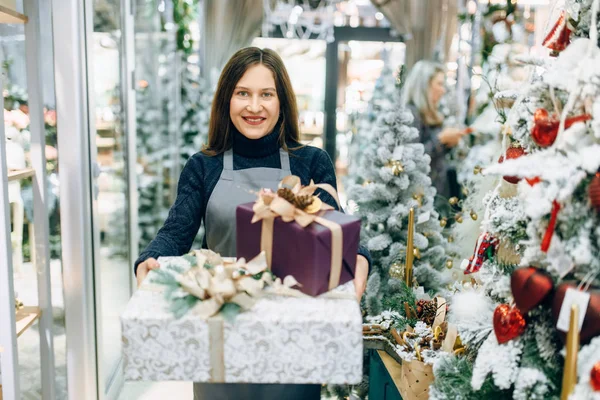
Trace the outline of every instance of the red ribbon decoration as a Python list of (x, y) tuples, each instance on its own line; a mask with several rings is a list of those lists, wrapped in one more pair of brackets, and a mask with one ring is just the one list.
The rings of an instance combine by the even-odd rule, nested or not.
[(542, 241), (541, 247), (541, 251), (546, 253), (549, 249), (552, 238), (555, 228), (557, 217), (561, 207), (559, 203), (555, 199), (553, 202), (553, 207), (551, 213), (551, 217), (549, 223)]

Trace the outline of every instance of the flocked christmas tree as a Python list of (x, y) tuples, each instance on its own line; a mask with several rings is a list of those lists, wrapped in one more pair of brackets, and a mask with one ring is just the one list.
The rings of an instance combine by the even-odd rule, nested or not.
[[(367, 313), (375, 315), (394, 305), (389, 302), (401, 285), (388, 284), (389, 275), (400, 278), (406, 255), (407, 232), (409, 210), (414, 207), (416, 224), (414, 238), (414, 276), (417, 282), (427, 290), (436, 291), (444, 281), (442, 271), (446, 264), (445, 241), (437, 214), (433, 207), (435, 190), (428, 175), (430, 171), (430, 157), (425, 154), (423, 145), (418, 142), (418, 130), (410, 125), (414, 119), (411, 112), (402, 106), (401, 98), (397, 94), (389, 104), (382, 104), (372, 128), (372, 136), (368, 145), (363, 148), (361, 157), (348, 188), (349, 207), (354, 209), (354, 214), (362, 218), (361, 240), (367, 245), (373, 259), (373, 268), (366, 292)], [(402, 81), (403, 67), (398, 82)], [(398, 284), (402, 279), (393, 279)]]
[(356, 134), (352, 137), (352, 141), (349, 150), (349, 158), (350, 162), (349, 171), (349, 175), (353, 176), (357, 174), (357, 170), (360, 166), (364, 148), (370, 145), (373, 137), (373, 127), (376, 122), (378, 116), (383, 109), (389, 109), (398, 95), (398, 87), (395, 74), (387, 61), (382, 70), (380, 77), (376, 80), (372, 98), (370, 99), (366, 110), (359, 118), (357, 123)]
[[(437, 365), (434, 371), (436, 378), (429, 399), (486, 398), (511, 399), (600, 399), (600, 296), (600, 174), (600, 52), (598, 42), (597, 25), (600, 0), (567, 0), (544, 42), (557, 58), (537, 60), (538, 69), (509, 112), (503, 143), (503, 162), (485, 168), (486, 177), (500, 176), (499, 183), (485, 198), (486, 209), (481, 236), (472, 259), (464, 267), (479, 283), (473, 287), (463, 288), (452, 298), (450, 321), (456, 324), (469, 356), (464, 358), (449, 356)], [(570, 327), (571, 295), (588, 300), (580, 304), (581, 328)], [(578, 337), (582, 347), (566, 339), (568, 330)], [(574, 365), (567, 362), (571, 356), (575, 361)]]
[[(405, 71), (403, 67), (395, 81), (394, 90), (389, 90), (387, 97), (379, 102), (370, 131), (369, 139), (364, 141), (361, 157), (352, 168), (353, 173), (349, 178), (348, 188), (349, 210), (362, 219), (361, 240), (369, 249), (374, 262), (363, 301), (365, 307), (367, 326), (374, 320), (386, 327), (382, 335), (370, 336), (369, 342), (376, 346), (383, 345), (398, 357), (411, 356), (401, 353), (403, 349), (392, 344), (389, 327), (401, 331), (420, 323), (417, 318), (407, 314), (407, 309), (415, 310), (418, 318), (424, 317), (430, 310), (435, 317), (438, 303), (427, 299), (426, 291), (432, 295), (438, 293), (446, 279), (443, 270), (447, 266), (446, 249), (447, 243), (442, 233), (443, 227), (433, 206), (435, 191), (428, 176), (430, 171), (430, 157), (425, 154), (423, 145), (417, 141), (419, 136), (417, 129), (411, 126), (413, 119), (412, 113), (403, 106), (400, 94)], [(347, 398), (350, 394), (366, 399), (369, 384), (368, 351), (365, 355), (365, 377), (362, 383), (354, 388), (339, 386), (329, 387), (325, 394), (339, 398)], [(409, 212), (414, 209), (413, 260), (413, 280), (404, 276), (409, 235)], [(424, 291), (412, 289), (416, 282)], [(432, 352), (427, 355), (438, 356)]]

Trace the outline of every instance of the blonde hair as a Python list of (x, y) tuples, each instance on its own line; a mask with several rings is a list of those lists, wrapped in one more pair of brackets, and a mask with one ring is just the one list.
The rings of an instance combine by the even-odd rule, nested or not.
[(438, 111), (436, 106), (432, 102), (429, 95), (429, 89), (432, 79), (439, 73), (445, 73), (443, 65), (432, 61), (420, 60), (413, 67), (406, 80), (403, 90), (403, 98), (405, 104), (414, 105), (419, 111), (424, 121), (428, 125), (439, 125), (443, 123), (443, 117)]

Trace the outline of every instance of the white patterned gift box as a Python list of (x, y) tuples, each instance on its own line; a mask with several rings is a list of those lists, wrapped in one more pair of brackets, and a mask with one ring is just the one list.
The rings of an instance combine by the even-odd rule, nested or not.
[[(237, 315), (232, 324), (218, 316), (206, 321), (194, 314), (194, 308), (178, 320), (170, 312), (160, 286), (144, 284), (131, 298), (121, 318), (122, 326), (125, 379), (135, 381), (179, 381), (247, 383), (330, 384), (358, 384), (362, 379), (363, 348), (362, 319), (358, 303), (351, 298), (354, 291), (353, 281), (325, 295), (333, 297), (337, 294), (346, 298), (305, 297), (300, 298), (271, 295), (260, 298), (252, 308)], [(165, 257), (158, 260), (162, 264), (170, 260)]]

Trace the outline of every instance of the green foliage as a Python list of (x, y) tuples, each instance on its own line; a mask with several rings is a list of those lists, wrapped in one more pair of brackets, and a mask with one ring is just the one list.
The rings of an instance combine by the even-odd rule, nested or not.
[(177, 27), (176, 34), (177, 49), (181, 51), (186, 55), (191, 55), (194, 51), (192, 36), (189, 28), (190, 24), (194, 21), (197, 16), (198, 0), (175, 0), (173, 3), (173, 17)]
[(430, 398), (437, 400), (505, 400), (511, 398), (510, 391), (497, 389), (492, 382), (491, 377), (488, 377), (479, 391), (473, 390), (471, 386), (471, 378), (473, 370), (473, 364), (465, 357), (458, 357), (450, 355), (440, 360), (434, 371), (435, 375), (435, 379), (433, 384), (430, 389)]
[(231, 323), (233, 323), (235, 319), (239, 314), (242, 310), (240, 306), (238, 304), (232, 303), (226, 303), (220, 308), (220, 313), (225, 320)]
[(192, 295), (188, 295), (183, 297), (176, 297), (172, 298), (169, 309), (172, 312), (176, 319), (178, 319), (182, 317), (196, 305), (200, 300)]

